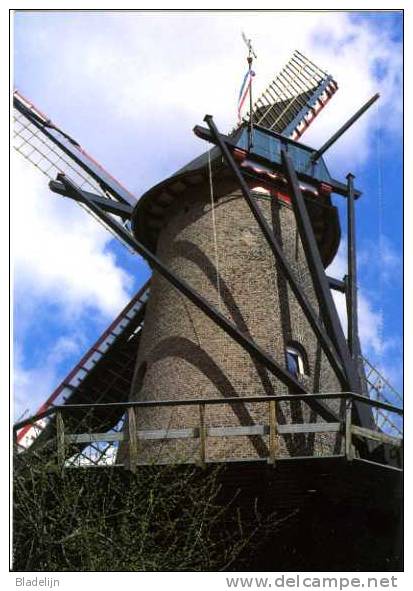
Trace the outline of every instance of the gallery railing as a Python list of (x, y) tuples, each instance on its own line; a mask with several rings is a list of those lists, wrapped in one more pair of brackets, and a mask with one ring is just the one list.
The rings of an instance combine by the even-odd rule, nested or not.
[[(139, 449), (142, 442), (178, 439), (193, 439), (198, 441), (196, 463), (202, 466), (212, 461), (207, 454), (207, 439), (221, 437), (230, 438), (244, 436), (267, 436), (268, 454), (266, 458), (256, 458), (261, 461), (265, 460), (270, 464), (275, 464), (280, 458), (280, 438), (285, 435), (328, 433), (339, 433), (343, 436), (342, 456), (350, 461), (357, 457), (360, 442), (377, 442), (392, 452), (377, 463), (392, 465), (391, 457), (399, 459), (395, 464), (400, 464), (400, 454), (402, 446), (402, 438), (385, 432), (376, 425), (373, 429), (353, 424), (353, 405), (357, 402), (370, 406), (374, 412), (380, 410), (392, 415), (401, 427), (403, 410), (393, 405), (348, 392), (344, 393), (293, 394), (276, 396), (223, 398), (189, 400), (145, 401), (102, 404), (85, 404), (56, 406), (43, 413), (16, 423), (13, 428), (16, 451), (26, 452), (17, 445), (17, 433), (28, 424), (33, 424), (53, 415), (54, 428), (44, 445), (56, 453), (59, 466), (115, 465), (119, 445), (123, 442), (128, 442), (128, 467), (133, 470), (140, 464)], [(337, 421), (304, 422), (279, 424), (277, 405), (299, 401), (309, 403), (313, 401), (342, 401), (342, 411)], [(197, 409), (197, 425), (183, 428), (141, 429), (137, 427), (139, 413), (146, 408), (191, 407)], [(240, 405), (245, 405), (263, 402), (267, 407), (267, 420), (248, 425), (224, 426), (208, 425), (206, 419), (206, 409), (212, 405), (228, 405), (233, 409)], [(110, 411), (123, 410), (123, 419), (108, 432), (96, 432), (86, 425), (73, 429), (73, 417), (78, 411), (83, 417), (85, 412)]]

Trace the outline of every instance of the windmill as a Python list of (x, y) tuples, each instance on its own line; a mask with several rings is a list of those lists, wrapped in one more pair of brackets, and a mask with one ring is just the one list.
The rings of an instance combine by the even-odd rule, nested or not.
[[(18, 92), (14, 92), (15, 149), (48, 177), (51, 191), (76, 201), (127, 247), (151, 264), (153, 275), (34, 415), (14, 425), (19, 448), (40, 447), (56, 438), (61, 465), (114, 462), (136, 469), (137, 464), (180, 457), (199, 462), (262, 460), (274, 464), (283, 458), (316, 455), (359, 457), (388, 465), (387, 450), (400, 450), (400, 409), (393, 407), (394, 397), (378, 391), (373, 366), (366, 377), (358, 338), (354, 214), (355, 201), (360, 195), (350, 174), (345, 184), (331, 177), (322, 155), (379, 96), (373, 97), (318, 151), (297, 141), (339, 88), (334, 79), (297, 51), (254, 104), (242, 122), (228, 135), (220, 134), (211, 116), (206, 116), (207, 129), (196, 125), (194, 134), (215, 146), (148, 191), (138, 201), (75, 141)], [(347, 199), (349, 228), (349, 269), (344, 281), (326, 276), (325, 269), (335, 256), (341, 238), (337, 211), (331, 202), (331, 192)], [(348, 313), (348, 339), (344, 335), (330, 290), (346, 293)], [(249, 67), (254, 53), (249, 41)], [(397, 452), (391, 463), (401, 465)], [(70, 445), (70, 460), (64, 448)]]

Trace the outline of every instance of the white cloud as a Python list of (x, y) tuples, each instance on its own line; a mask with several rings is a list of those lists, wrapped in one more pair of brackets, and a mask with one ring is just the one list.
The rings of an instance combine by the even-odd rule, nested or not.
[(358, 258), (359, 267), (363, 274), (370, 277), (374, 277), (377, 287), (378, 297), (382, 297), (383, 288), (392, 285), (396, 282), (401, 282), (402, 266), (402, 260), (391, 241), (383, 234), (379, 236), (377, 241), (363, 240), (363, 248), (360, 250)]
[(80, 358), (83, 351), (84, 342), (80, 331), (75, 331), (70, 337), (66, 336), (59, 337), (51, 349), (47, 350), (39, 362), (28, 367), (21, 344), (16, 344), (13, 351), (14, 373), (14, 400), (16, 420), (24, 413), (28, 416), (35, 413), (41, 405), (50, 395), (59, 383), (59, 364), (69, 356), (74, 355)]
[[(383, 355), (390, 345), (390, 343), (384, 343), (382, 335), (382, 329), (383, 323), (382, 312), (375, 310), (372, 303), (361, 289), (358, 292), (358, 312), (359, 334), (362, 351), (366, 356), (375, 355), (379, 356)], [(347, 334), (347, 314), (345, 296), (337, 292), (333, 292), (333, 296), (342, 326), (345, 334)]]
[(18, 155), (14, 157), (12, 192), (12, 249), (16, 299), (19, 299), (21, 314), (27, 309), (32, 315), (37, 302), (44, 298), (58, 305), (61, 315), (71, 321), (85, 312), (85, 308), (92, 308), (109, 319), (127, 303), (133, 279), (118, 264), (108, 248), (111, 235), (94, 220), (90, 218), (75, 204), (55, 195), (49, 191), (46, 178)]
[(385, 342), (383, 338), (382, 328), (383, 326), (383, 313), (380, 311), (378, 312), (374, 310), (372, 304), (365, 295), (362, 290), (359, 290), (358, 297), (358, 307), (359, 329), (359, 333), (362, 349), (367, 355), (371, 352), (378, 356), (381, 357), (390, 346), (390, 342)]
[[(44, 46), (36, 41), (40, 30), (46, 31), (53, 54), (44, 72), (40, 94), (51, 108), (62, 125), (69, 126), (77, 138), (86, 143), (93, 129), (86, 130), (77, 114), (82, 110), (94, 126), (101, 125), (99, 141), (96, 145), (99, 159), (105, 160), (104, 150), (113, 150), (114, 135), (123, 134), (123, 145), (136, 147), (139, 174), (147, 175), (150, 169), (153, 183), (162, 177), (160, 163), (171, 172), (189, 156), (204, 149), (205, 145), (192, 136), (191, 128), (211, 112), (222, 131), (228, 131), (235, 124), (238, 89), (246, 68), (245, 50), (240, 33), (244, 29), (253, 40), (258, 56), (254, 91), (256, 97), (286, 62), (296, 47), (333, 75), (339, 83), (339, 90), (302, 139), (317, 147), (367, 100), (380, 90), (380, 125), (394, 129), (400, 128), (402, 53), (400, 45), (393, 41), (388, 31), (353, 22), (348, 13), (247, 13), (213, 14), (154, 14), (149, 13), (109, 14), (67, 14), (64, 19), (47, 19), (27, 28), (25, 42), (29, 45), (33, 62), (49, 56)], [(329, 151), (328, 161), (338, 172), (344, 157), (351, 153), (353, 166), (367, 158), (378, 119), (375, 106)], [(63, 106), (47, 99), (61, 91)], [(77, 80), (68, 89), (67, 80)], [(111, 133), (104, 138), (104, 129)], [(132, 157), (125, 151), (124, 158)]]
[[(359, 335), (363, 354), (369, 358), (380, 361), (385, 353), (393, 349), (397, 344), (396, 340), (387, 334), (384, 339), (383, 330), (383, 309), (377, 309), (377, 303), (373, 301), (364, 288), (359, 286), (358, 291), (358, 313)], [(339, 250), (335, 258), (327, 270), (328, 274), (341, 280), (347, 272), (347, 264), (346, 239), (344, 235)], [(344, 332), (347, 334), (347, 312), (345, 298), (344, 294), (334, 291), (333, 296)], [(393, 250), (390, 241), (386, 240), (386, 251), (389, 255), (382, 259), (380, 266), (380, 270), (385, 276), (389, 275), (394, 264)], [(364, 266), (369, 260), (371, 265), (375, 258), (374, 250), (369, 252), (365, 249), (360, 251), (359, 257), (363, 262)], [(360, 271), (358, 276), (360, 284)]]
[[(62, 377), (61, 363), (80, 358), (89, 344), (86, 339), (84, 323), (92, 317), (99, 317), (99, 324), (109, 323), (129, 300), (132, 283), (132, 277), (118, 265), (113, 254), (107, 249), (112, 236), (74, 203), (57, 196), (49, 191), (46, 178), (17, 154), (13, 156), (13, 178), (11, 199), (12, 213), (12, 251), (14, 278), (14, 323), (15, 335), (14, 358), (14, 400), (17, 417), (27, 409), (33, 414), (55, 388)], [(43, 327), (38, 324), (47, 322), (44, 311), (45, 306), (52, 306), (54, 312), (53, 324), (63, 332), (54, 342), (45, 340), (41, 354), (35, 346), (36, 358), (23, 355), (25, 341), (33, 342), (32, 333), (40, 330), (47, 334), (48, 326)]]

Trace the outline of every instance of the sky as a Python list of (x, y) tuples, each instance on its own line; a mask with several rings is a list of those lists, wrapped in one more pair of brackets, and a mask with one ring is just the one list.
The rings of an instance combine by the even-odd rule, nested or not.
[[(357, 224), (360, 333), (364, 355), (382, 369), (399, 391), (402, 387), (402, 224), (403, 206), (402, 183), (402, 16), (396, 12), (241, 12), (219, 13), (185, 12), (16, 12), (14, 20), (14, 85), (120, 180), (137, 197), (205, 150), (206, 145), (191, 132), (194, 125), (201, 124), (205, 113), (212, 114), (220, 130), (227, 133), (236, 121), (237, 97), (246, 66), (246, 53), (240, 31), (252, 38), (256, 53), (254, 91), (257, 96), (297, 49), (336, 78), (340, 88), (301, 141), (317, 148), (376, 91), (382, 97), (324, 156), (332, 176), (344, 182), (348, 171), (356, 175), (356, 186), (364, 193), (357, 203)], [(130, 253), (76, 204), (49, 192), (46, 178), (17, 154), (12, 161), (12, 252), (14, 271), (14, 381), (16, 418), (35, 411), (133, 295), (149, 274), (146, 263)], [(342, 245), (328, 273), (341, 279), (346, 272), (344, 198), (333, 197), (342, 214)], [(337, 303), (343, 322), (345, 315), (343, 298), (337, 296)]]

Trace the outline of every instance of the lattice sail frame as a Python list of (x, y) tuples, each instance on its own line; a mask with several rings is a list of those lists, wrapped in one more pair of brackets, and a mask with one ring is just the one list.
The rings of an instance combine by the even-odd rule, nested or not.
[(123, 415), (121, 419), (111, 430), (107, 432), (108, 437), (108, 441), (102, 441), (91, 443), (81, 451), (68, 458), (65, 462), (65, 467), (74, 468), (82, 467), (105, 466), (112, 466), (116, 464), (118, 448), (121, 442), (109, 440), (111, 435), (120, 433), (124, 430), (126, 415)]
[[(367, 383), (368, 395), (370, 399), (375, 400), (403, 408), (403, 397), (390, 383), (365, 357), (361, 357), (361, 362), (364, 368)], [(375, 407), (373, 412), (376, 424), (379, 430), (390, 435), (398, 437), (403, 437), (403, 426), (401, 417), (394, 417), (392, 413)]]
[[(287, 64), (268, 86), (254, 104), (252, 112), (252, 123), (290, 137), (295, 140), (300, 137), (337, 90), (338, 86), (333, 77), (322, 70), (306, 57), (296, 50)], [(242, 120), (248, 122), (250, 117), (249, 112)]]
[[(14, 127), (14, 138), (13, 146), (15, 150), (30, 162), (50, 180), (55, 181), (59, 173), (65, 174), (80, 188), (109, 201), (127, 203), (132, 206), (137, 202), (136, 198), (130, 193), (99, 164), (72, 138), (52, 123), (50, 119), (20, 93), (16, 90), (13, 94), (14, 104), (13, 111)], [(108, 230), (117, 240), (122, 239), (116, 234), (83, 203), (77, 200), (79, 205)], [(122, 225), (130, 232), (130, 220), (125, 220)], [(102, 175), (109, 183), (104, 184), (96, 180)], [(125, 247), (132, 252), (126, 242), (122, 241)], [(97, 171), (97, 178), (92, 175), (93, 171)]]
[[(150, 291), (148, 281), (134, 296), (127, 305), (63, 380), (37, 411), (35, 415), (40, 415), (54, 406), (65, 404), (73, 394), (83, 383), (89, 374), (104, 357), (109, 354), (118, 341), (129, 327), (136, 323), (136, 319), (148, 300)], [(16, 436), (16, 443), (20, 451), (28, 449), (44, 431), (50, 422), (50, 417), (44, 417), (20, 429)], [(114, 448), (114, 444), (95, 443), (82, 450), (71, 459), (70, 464), (86, 458), (92, 463), (96, 463), (96, 458), (106, 456), (109, 450)], [(109, 433), (121, 430), (123, 418)], [(135, 330), (142, 330), (142, 323), (139, 323)]]

